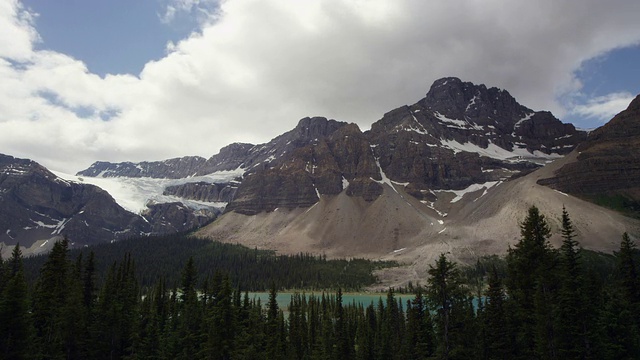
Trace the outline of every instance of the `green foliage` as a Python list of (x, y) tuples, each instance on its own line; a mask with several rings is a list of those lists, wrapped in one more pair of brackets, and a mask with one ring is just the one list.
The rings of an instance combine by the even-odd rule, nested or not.
[[(227, 273), (233, 286), (252, 291), (266, 291), (273, 282), (278, 289), (338, 289), (357, 290), (375, 283), (376, 279), (372, 272), (377, 268), (395, 266), (396, 262), (374, 262), (362, 259), (347, 259), (328, 260), (324, 257), (307, 254), (300, 254), (291, 256), (277, 255), (272, 251), (252, 249), (239, 245), (215, 242), (178, 234), (174, 235), (142, 237), (116, 242), (112, 244), (102, 244), (86, 249), (69, 250), (69, 257), (76, 258), (81, 252), (84, 258), (89, 258), (91, 252), (95, 253), (95, 274), (99, 274), (98, 279), (103, 281), (110, 265), (119, 260), (127, 253), (136, 260), (135, 275), (143, 288), (152, 287), (160, 277), (170, 286), (178, 286), (181, 280), (180, 275), (186, 263), (192, 258), (198, 285), (218, 272)], [(35, 279), (39, 268), (44, 264), (45, 257), (39, 256), (25, 259), (25, 268), (31, 279)]]
[(636, 218), (640, 218), (640, 202), (634, 200), (626, 196), (620, 194), (612, 195), (602, 194), (590, 197), (589, 200), (600, 206), (606, 207), (620, 212), (628, 216)]
[[(563, 211), (563, 246), (558, 250), (552, 249), (547, 240), (550, 233), (544, 216), (533, 207), (521, 225), (521, 239), (504, 259), (493, 257), (481, 258), (473, 267), (461, 268), (442, 254), (430, 268), (425, 297), (419, 286), (413, 300), (401, 303), (392, 288), (377, 304), (344, 303), (341, 289), (334, 295), (323, 293), (317, 297), (294, 293), (287, 309), (281, 308), (276, 301), (278, 282), (286, 283), (287, 276), (307, 276), (323, 269), (334, 278), (326, 283), (341, 283), (339, 277), (356, 268), (348, 261), (333, 262), (308, 256), (284, 257), (231, 245), (215, 244), (182, 237), (172, 238), (191, 242), (191, 247), (165, 244), (178, 252), (183, 265), (169, 278), (161, 276), (148, 285), (141, 286), (141, 278), (150, 277), (155, 265), (145, 265), (161, 258), (140, 256), (125, 252), (114, 260), (117, 253), (110, 246), (83, 251), (69, 251), (67, 240), (56, 243), (51, 253), (40, 261), (41, 266), (31, 289), (27, 285), (22, 258), (18, 246), (9, 261), (0, 261), (0, 358), (7, 359), (407, 359), (636, 359), (640, 351), (640, 302), (638, 290), (639, 253), (630, 236), (623, 234), (619, 252), (612, 256), (580, 249), (568, 212)], [(263, 284), (269, 279), (261, 274), (238, 275), (234, 267), (245, 266), (252, 270), (257, 262), (264, 270), (278, 264), (284, 271), (271, 270), (269, 299), (265, 305), (240, 292), (236, 284)], [(212, 253), (215, 259), (202, 271), (199, 262), (209, 246), (218, 247)], [(361, 271), (380, 265), (363, 262)], [(138, 244), (124, 243), (125, 248), (134, 250)], [(302, 266), (316, 269), (306, 274)], [(475, 307), (471, 295), (479, 295)]]

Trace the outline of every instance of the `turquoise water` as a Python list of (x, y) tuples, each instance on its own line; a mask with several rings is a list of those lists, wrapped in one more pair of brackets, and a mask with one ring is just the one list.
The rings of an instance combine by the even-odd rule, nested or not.
[[(352, 304), (352, 303), (361, 304), (366, 307), (372, 303), (376, 307), (380, 298), (381, 298), (386, 305), (387, 294), (349, 293), (343, 293), (343, 305)], [(283, 293), (278, 293), (276, 299), (280, 308), (285, 310), (288, 306), (294, 293), (290, 292), (281, 292)], [(264, 306), (268, 302), (269, 294), (268, 292), (254, 292), (249, 294), (249, 299), (259, 299)], [(402, 301), (404, 307), (406, 307), (407, 300), (411, 300), (416, 296), (412, 294), (393, 294), (397, 301)], [(318, 293), (299, 293), (305, 295), (308, 297), (312, 295), (319, 298), (322, 296), (322, 292)], [(325, 293), (325, 296), (335, 296), (335, 293)]]

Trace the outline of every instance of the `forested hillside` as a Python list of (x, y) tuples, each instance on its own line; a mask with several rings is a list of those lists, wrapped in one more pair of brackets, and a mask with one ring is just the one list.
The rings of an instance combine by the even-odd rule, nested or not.
[(533, 206), (520, 226), (521, 239), (507, 254), (502, 271), (492, 265), (484, 287), (466, 282), (462, 269), (442, 254), (428, 270), (430, 276), (423, 289), (418, 289), (414, 299), (403, 303), (397, 300), (391, 288), (386, 299), (375, 304), (344, 304), (341, 289), (336, 294), (313, 297), (295, 294), (288, 309), (280, 308), (275, 300), (276, 288), (272, 287), (268, 304), (261, 304), (235, 288), (229, 273), (218, 272), (201, 280), (194, 255), (189, 257), (180, 272), (179, 284), (173, 288), (160, 276), (151, 287), (141, 286), (136, 269), (138, 261), (132, 253), (110, 266), (100, 286), (96, 279), (96, 264), (102, 261), (97, 252), (71, 258), (66, 242), (58, 242), (43, 264), (32, 290), (28, 285), (19, 248), (15, 249), (12, 258), (2, 264), (0, 278), (0, 358), (12, 359), (290, 359), (638, 359), (640, 352), (640, 285), (638, 275), (638, 250), (627, 234), (623, 234), (612, 273), (604, 275), (596, 271), (607, 267), (591, 266), (598, 258), (590, 255), (588, 261), (579, 246), (569, 215), (563, 210), (562, 225), (563, 244), (559, 250), (549, 245), (550, 228), (544, 215)]
[[(80, 255), (85, 261), (94, 252), (96, 274), (98, 281), (104, 279), (113, 263), (121, 261), (127, 253), (135, 264), (133, 272), (143, 289), (152, 286), (160, 279), (164, 279), (168, 287), (180, 285), (180, 273), (190, 258), (193, 258), (194, 266), (198, 274), (198, 284), (220, 272), (229, 276), (232, 286), (251, 291), (267, 291), (273, 284), (279, 289), (335, 289), (339, 287), (350, 290), (356, 290), (376, 282), (372, 272), (378, 268), (398, 265), (393, 262), (372, 261), (360, 259), (342, 259), (328, 260), (323, 256), (314, 256), (310, 254), (286, 255), (277, 255), (274, 251), (251, 249), (240, 245), (219, 243), (192, 237), (187, 234), (171, 234), (173, 235), (139, 237), (112, 243), (105, 243), (87, 248), (69, 250), (68, 259), (77, 259)], [(28, 257), (24, 261), (28, 282), (35, 281), (41, 268), (47, 260), (47, 256)]]

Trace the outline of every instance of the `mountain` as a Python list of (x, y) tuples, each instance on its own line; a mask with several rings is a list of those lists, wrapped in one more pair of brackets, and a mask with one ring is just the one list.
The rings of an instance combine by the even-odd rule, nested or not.
[(359, 256), (399, 258), (417, 265), (443, 251), (449, 251), (460, 259), (470, 259), (479, 254), (504, 252), (518, 237), (518, 222), (532, 204), (556, 216), (565, 202), (586, 219), (583, 224), (596, 234), (587, 241), (589, 248), (611, 250), (620, 229), (635, 231), (637, 223), (633, 220), (569, 195), (558, 186), (544, 182), (572, 160), (599, 132), (587, 133), (557, 119), (549, 112), (532, 110), (518, 103), (507, 91), (474, 84), (455, 78), (443, 78), (434, 82), (425, 96), (414, 104), (402, 106), (386, 113), (365, 132), (354, 124), (318, 117), (302, 118), (293, 129), (263, 144), (233, 143), (208, 159), (192, 156), (151, 162), (119, 163), (97, 162), (75, 175), (55, 174), (74, 186), (94, 184), (109, 192), (113, 202), (135, 219), (143, 219), (142, 229), (132, 227), (130, 231), (161, 233), (177, 231), (215, 221), (198, 232), (201, 236), (287, 252), (321, 252), (334, 256)]
[(46, 242), (68, 232), (73, 233), (77, 245), (84, 245), (141, 234), (146, 230), (147, 224), (139, 217), (126, 211), (115, 203), (107, 192), (95, 186), (71, 183), (58, 177), (40, 165), (30, 160), (19, 159), (0, 154), (0, 227), (4, 230), (0, 235), (0, 241), (8, 246), (14, 245), (18, 242), (25, 247), (33, 247), (32, 252), (50, 249)]
[(183, 231), (201, 226), (211, 221), (221, 210), (214, 212), (201, 209), (197, 211), (187, 208), (178, 202), (167, 202), (159, 204), (149, 204), (144, 213), (133, 213), (120, 206), (108, 192), (99, 187), (80, 181), (70, 181), (60, 177), (33, 161), (0, 154), (0, 236), (0, 244), (4, 244), (3, 250), (10, 251), (11, 247), (17, 243), (25, 247), (25, 255), (49, 251), (55, 240), (67, 235), (75, 247), (83, 246), (141, 235)]
[[(222, 216), (196, 233), (200, 236), (260, 248), (276, 249), (284, 253), (312, 252), (339, 257), (360, 256), (397, 260), (409, 266), (379, 273), (379, 277), (388, 284), (424, 279), (429, 265), (443, 251), (462, 262), (472, 262), (481, 254), (504, 254), (520, 237), (519, 223), (534, 204), (546, 215), (553, 232), (552, 243), (559, 247), (562, 207), (566, 207), (572, 217), (581, 246), (589, 249), (610, 252), (618, 249), (622, 233), (627, 232), (636, 239), (640, 234), (640, 221), (571, 194), (572, 183), (589, 174), (585, 172), (565, 180), (567, 191), (551, 186), (546, 179), (556, 179), (583, 155), (603, 149), (599, 156), (611, 155), (601, 163), (607, 165), (604, 172), (617, 171), (618, 177), (597, 178), (603, 172), (595, 168), (595, 180), (608, 184), (594, 190), (593, 195), (611, 188), (630, 197), (634, 195), (636, 180), (622, 174), (634, 174), (639, 157), (634, 150), (640, 138), (635, 134), (637, 98), (628, 109), (602, 128), (587, 134), (550, 117), (549, 113), (531, 111), (519, 105), (504, 91), (489, 89), (474, 102), (471, 93), (485, 91), (484, 86), (475, 86), (453, 79), (437, 81), (426, 97), (415, 104), (392, 110), (363, 134), (353, 125), (346, 124), (300, 148), (274, 165), (246, 174), (236, 196)], [(478, 104), (490, 118), (464, 116), (468, 104)], [(439, 93), (444, 88), (452, 101), (444, 101)], [(510, 106), (485, 105), (495, 101)], [(307, 124), (299, 124), (297, 132), (301, 132)], [(462, 118), (467, 122), (451, 123)], [(353, 189), (367, 189), (365, 193)]]
[(546, 185), (558, 190), (608, 206), (625, 211), (636, 216), (640, 216), (640, 157), (640, 94), (630, 104), (627, 109), (617, 115), (605, 125), (591, 132), (586, 140), (579, 145), (571, 159), (554, 173), (552, 177), (541, 179), (538, 184)]
[(151, 178), (178, 179), (196, 176), (201, 176), (220, 171), (230, 171), (236, 169), (244, 162), (249, 150), (254, 146), (250, 144), (236, 143), (222, 148), (219, 153), (207, 159), (197, 156), (188, 156), (161, 161), (133, 163), (132, 162), (114, 163), (99, 161), (94, 163), (88, 168), (77, 173), (78, 176), (97, 177), (121, 177), (140, 178), (144, 177)]
[[(473, 84), (454, 78), (445, 78), (435, 82), (425, 97), (414, 105), (401, 107), (387, 113), (364, 134), (356, 125), (319, 118), (301, 120), (295, 129), (259, 147), (273, 153), (269, 159), (252, 159), (251, 166), (245, 166), (245, 177), (227, 210), (249, 215), (278, 208), (308, 207), (316, 203), (321, 195), (338, 195), (344, 190), (348, 196), (361, 197), (367, 201), (375, 201), (382, 193), (384, 184), (404, 184), (407, 193), (419, 199), (434, 199), (433, 191), (447, 189), (460, 190), (472, 185), (498, 181), (532, 171), (547, 162), (570, 152), (578, 143), (586, 138), (586, 133), (575, 129), (573, 125), (562, 123), (547, 112), (535, 112), (521, 105), (506, 91)], [(292, 148), (282, 151), (282, 144), (285, 140)]]

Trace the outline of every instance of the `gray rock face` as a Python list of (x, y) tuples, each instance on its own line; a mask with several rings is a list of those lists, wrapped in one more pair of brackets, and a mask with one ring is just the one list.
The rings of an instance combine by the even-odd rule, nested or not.
[(556, 172), (554, 177), (540, 180), (539, 184), (546, 185), (564, 192), (592, 200), (598, 197), (605, 201), (607, 196), (613, 199), (620, 197), (614, 202), (622, 202), (621, 207), (631, 207), (636, 213), (640, 213), (640, 149), (640, 94), (631, 103), (626, 110), (618, 114), (608, 123), (590, 133), (586, 141), (580, 144), (577, 149), (577, 160), (566, 164)]
[[(30, 248), (35, 242), (65, 236), (70, 239), (73, 246), (77, 247), (148, 234), (160, 234), (169, 232), (186, 231), (203, 225), (213, 220), (221, 211), (209, 208), (191, 209), (178, 203), (158, 204), (151, 204), (148, 211), (140, 215), (125, 210), (105, 191), (94, 185), (71, 182), (59, 178), (37, 163), (0, 154), (0, 241), (8, 246), (18, 244)], [(236, 185), (219, 185), (218, 196), (222, 201), (228, 201), (235, 189)], [(183, 195), (190, 195), (185, 187)]]
[(314, 203), (320, 195), (335, 195), (344, 190), (351, 196), (360, 196), (369, 201), (375, 200), (382, 192), (382, 177), (405, 185), (408, 192), (419, 199), (432, 197), (431, 190), (446, 189), (462, 189), (472, 184), (505, 179), (532, 171), (550, 158), (568, 153), (587, 136), (585, 132), (577, 131), (571, 124), (564, 124), (547, 112), (536, 112), (521, 105), (506, 91), (461, 81), (456, 78), (446, 78), (435, 81), (425, 98), (410, 106), (403, 106), (391, 111), (373, 125), (370, 131), (363, 133), (354, 125), (321, 118), (306, 118), (301, 120), (296, 128), (274, 139), (269, 143), (253, 147), (244, 163), (246, 178), (226, 210), (250, 214), (262, 211), (271, 211), (278, 207), (304, 207)]
[(151, 225), (151, 234), (162, 234), (188, 231), (202, 226), (212, 221), (220, 213), (209, 209), (202, 209), (198, 211), (194, 211), (186, 207), (181, 203), (163, 203), (148, 205), (148, 210), (142, 214)]
[(201, 157), (195, 156), (185, 156), (187, 157), (169, 159), (164, 161), (132, 163), (132, 162), (115, 163), (103, 162), (96, 162), (87, 169), (77, 173), (78, 176), (103, 177), (142, 177), (159, 178), (178, 179), (193, 176), (206, 165), (207, 160)]
[(164, 194), (200, 201), (229, 202), (226, 210), (249, 214), (273, 210), (279, 207), (307, 207), (317, 202), (321, 195), (331, 196), (343, 192), (372, 202), (381, 194), (384, 184), (403, 184), (408, 193), (418, 198), (433, 201), (433, 189), (462, 189), (472, 184), (500, 180), (526, 173), (553, 157), (568, 153), (587, 135), (569, 124), (564, 124), (547, 112), (536, 112), (520, 104), (506, 91), (462, 81), (456, 78), (445, 78), (435, 81), (425, 97), (413, 105), (400, 107), (387, 113), (364, 134), (356, 125), (318, 117), (301, 119), (295, 128), (264, 144), (231, 144), (207, 160), (199, 157), (188, 157), (150, 163), (123, 163), (119, 164), (97, 163), (79, 174), (87, 176), (106, 176), (184, 178), (209, 174), (219, 171), (242, 169), (244, 174), (237, 187), (193, 182), (164, 189)]
[(163, 195), (171, 195), (186, 199), (207, 202), (223, 202), (228, 203), (234, 198), (238, 187), (238, 183), (224, 184), (213, 184), (202, 182), (196, 182), (177, 185), (169, 186), (164, 189)]
[(422, 184), (424, 189), (461, 189), (471, 184), (496, 180), (504, 177), (504, 170), (514, 173), (534, 167), (532, 158), (566, 154), (586, 137), (586, 132), (577, 131), (571, 124), (564, 124), (547, 112), (535, 112), (521, 105), (506, 91), (461, 81), (456, 78), (444, 78), (435, 82), (425, 98), (413, 105), (400, 107), (384, 115), (366, 134), (383, 169), (390, 178), (403, 183)]
[(204, 175), (220, 171), (228, 171), (236, 169), (243, 165), (247, 158), (250, 150), (255, 146), (247, 143), (234, 143), (220, 149), (218, 154), (214, 155), (206, 161), (203, 167), (197, 170), (196, 175)]
[(20, 244), (28, 247), (36, 241), (66, 235), (78, 246), (96, 243), (138, 235), (149, 231), (149, 226), (142, 218), (121, 208), (108, 193), (95, 186), (68, 182), (57, 177), (46, 169), (33, 161), (14, 158), (10, 156), (0, 155), (0, 231), (0, 241), (8, 245)]

